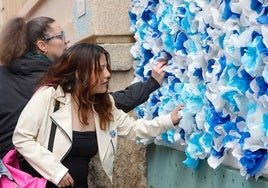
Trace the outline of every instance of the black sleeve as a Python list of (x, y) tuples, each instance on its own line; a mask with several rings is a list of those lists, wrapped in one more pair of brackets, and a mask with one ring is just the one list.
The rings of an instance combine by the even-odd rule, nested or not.
[(117, 108), (123, 110), (124, 112), (128, 112), (135, 108), (137, 106), (141, 104), (146, 101), (151, 93), (160, 87), (160, 84), (152, 77), (150, 77), (145, 83), (141, 82), (138, 82), (131, 85), (126, 88), (127, 89), (117, 91), (115, 92), (111, 92), (111, 94), (113, 97)]

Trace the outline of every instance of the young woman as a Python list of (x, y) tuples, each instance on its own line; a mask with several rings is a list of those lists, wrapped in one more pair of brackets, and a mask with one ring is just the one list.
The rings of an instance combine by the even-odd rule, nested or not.
[[(113, 163), (116, 150), (118, 135), (128, 139), (145, 138), (156, 136), (169, 129), (174, 129), (181, 119), (178, 113), (183, 105), (179, 105), (169, 114), (163, 115), (151, 120), (140, 119), (136, 120), (130, 117), (125, 113), (115, 107), (114, 101), (107, 91), (111, 74), (109, 53), (106, 50), (95, 44), (81, 43), (71, 47), (56, 61), (52, 65), (42, 80), (41, 88), (35, 93), (20, 115), (13, 137), (13, 143), (17, 149), (35, 170), (48, 180), (59, 187), (66, 187), (87, 188), (88, 164), (90, 159), (98, 152), (104, 170), (112, 181)], [(52, 153), (47, 149), (51, 126), (52, 121), (56, 124), (57, 128)], [(60, 108), (55, 113), (53, 111), (56, 100), (60, 102)]]
[[(49, 68), (53, 61), (57, 59), (67, 49), (69, 41), (66, 39), (65, 34), (62, 28), (54, 19), (47, 17), (37, 17), (28, 21), (21, 17), (17, 17), (12, 19), (3, 27), (0, 40), (0, 59), (2, 66), (0, 66), (0, 151), (0, 158), (3, 158), (8, 151), (14, 147), (12, 143), (12, 135), (20, 114), (22, 110), (33, 94), (36, 89), (40, 79), (44, 72)], [(112, 95), (114, 97), (116, 106), (127, 112), (148, 99), (150, 93), (159, 88), (164, 78), (165, 73), (166, 61), (162, 61), (153, 67), (152, 68), (152, 76), (146, 83), (138, 82), (121, 91), (113, 92)]]

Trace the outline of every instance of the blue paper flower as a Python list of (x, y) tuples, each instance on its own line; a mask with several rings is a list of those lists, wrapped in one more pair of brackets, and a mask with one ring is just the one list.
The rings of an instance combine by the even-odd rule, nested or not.
[(243, 157), (240, 159), (241, 165), (245, 168), (247, 172), (250, 176), (254, 176), (256, 173), (260, 171), (266, 161), (268, 156), (267, 149), (260, 149), (256, 151), (245, 150), (244, 153)]
[(116, 135), (116, 134), (115, 130), (110, 130), (110, 135), (113, 139)]

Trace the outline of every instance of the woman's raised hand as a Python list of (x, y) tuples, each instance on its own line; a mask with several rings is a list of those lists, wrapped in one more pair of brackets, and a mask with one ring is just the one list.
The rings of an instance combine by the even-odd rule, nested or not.
[(171, 113), (171, 119), (174, 125), (177, 125), (180, 121), (182, 118), (179, 114), (179, 111), (185, 106), (182, 104), (180, 104), (176, 106)]

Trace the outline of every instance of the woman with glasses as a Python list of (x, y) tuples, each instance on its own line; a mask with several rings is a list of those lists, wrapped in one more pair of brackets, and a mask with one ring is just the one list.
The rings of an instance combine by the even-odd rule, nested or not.
[(62, 28), (54, 19), (47, 17), (37, 17), (27, 22), (24, 18), (18, 17), (10, 20), (2, 29), (0, 41), (0, 61), (2, 65), (0, 68), (0, 143), (0, 157), (2, 158), (8, 151), (14, 147), (12, 143), (12, 135), (19, 116), (22, 110), (33, 94), (42, 75), (51, 66), (52, 62), (60, 56), (67, 48), (68, 41), (65, 38)]

